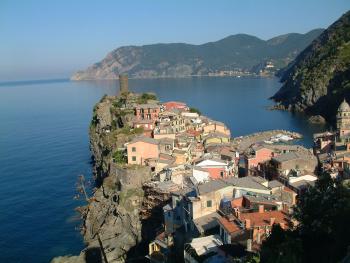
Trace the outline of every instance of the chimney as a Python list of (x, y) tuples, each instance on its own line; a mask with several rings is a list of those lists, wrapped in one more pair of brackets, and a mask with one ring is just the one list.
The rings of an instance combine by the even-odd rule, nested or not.
[(260, 230), (258, 230), (257, 237), (257, 243), (260, 244), (261, 244), (261, 237)]
[(270, 218), (270, 225), (272, 226), (274, 223), (275, 222), (275, 218)]
[(259, 213), (264, 213), (264, 205), (259, 205)]
[(240, 212), (238, 208), (237, 208), (235, 212), (236, 212), (235, 215), (237, 218), (238, 219), (240, 219)]
[(248, 239), (247, 242), (247, 251), (250, 252), (252, 251), (252, 239)]
[(283, 203), (282, 206), (282, 210), (286, 212), (287, 210), (288, 212), (288, 207), (286, 203)]
[(245, 227), (246, 229), (250, 229), (251, 227), (251, 223), (250, 219), (245, 219)]

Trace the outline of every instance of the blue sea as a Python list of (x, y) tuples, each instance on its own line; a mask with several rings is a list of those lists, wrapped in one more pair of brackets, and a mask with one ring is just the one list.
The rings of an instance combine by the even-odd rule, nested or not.
[[(0, 83), (0, 174), (1, 178), (0, 197), (0, 262), (17, 262), (34, 263), (49, 262), (53, 257), (68, 254), (78, 254), (83, 247), (83, 242), (79, 233), (75, 228), (81, 224), (74, 208), (83, 202), (72, 199), (76, 193), (75, 186), (78, 175), (83, 174), (88, 178), (92, 178), (89, 147), (88, 129), (93, 107), (104, 94), (117, 94), (119, 89), (117, 81), (86, 81), (74, 82), (67, 80), (52, 80), (48, 81), (37, 81)], [(312, 134), (325, 128), (309, 124), (303, 116), (295, 115), (288, 112), (266, 110), (273, 103), (267, 99), (274, 94), (281, 85), (276, 78), (224, 78), (204, 77), (198, 78), (136, 80), (129, 80), (130, 90), (138, 92), (149, 91), (155, 92), (162, 101), (173, 100), (183, 101), (201, 110), (203, 114), (226, 123), (235, 137), (249, 133), (271, 129), (285, 129), (302, 133), (305, 138), (300, 142), (307, 146), (312, 146)]]

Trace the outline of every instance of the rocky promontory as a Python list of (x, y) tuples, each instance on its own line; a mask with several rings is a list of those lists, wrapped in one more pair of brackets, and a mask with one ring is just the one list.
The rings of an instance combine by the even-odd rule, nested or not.
[[(151, 179), (151, 172), (149, 167), (135, 165), (129, 166), (116, 157), (125, 143), (129, 141), (139, 133), (129, 127), (129, 122), (133, 113), (127, 110), (126, 103), (132, 103), (137, 99), (137, 95), (129, 94), (128, 101), (121, 97), (104, 96), (98, 104), (94, 107), (93, 116), (90, 127), (90, 146), (92, 154), (94, 175), (96, 184), (92, 195), (88, 199), (87, 205), (77, 209), (81, 215), (82, 221), (81, 231), (86, 247), (79, 256), (64, 256), (53, 259), (51, 263), (88, 262), (102, 262), (105, 255), (109, 263), (124, 262), (131, 259), (136, 260), (145, 248), (142, 236), (151, 231), (145, 227), (146, 224), (140, 214), (142, 208), (144, 195), (143, 184)], [(101, 261), (88, 261), (92, 259)]]
[(251, 35), (241, 34), (233, 35), (217, 41), (196, 45), (181, 43), (157, 44), (138, 46), (124, 46), (116, 49), (107, 54), (105, 58), (84, 70), (76, 72), (70, 79), (74, 80), (109, 79), (117, 79), (119, 74), (127, 73), (132, 78), (154, 78), (177, 77), (215, 75), (226, 74), (241, 75), (247, 72), (250, 74), (260, 74), (262, 72), (272, 74), (278, 69), (284, 67), (290, 62), (314, 39), (324, 30), (322, 29), (316, 29), (304, 34), (293, 33), (277, 36), (268, 40), (263, 40)]
[(303, 51), (296, 58), (294, 62), (289, 65), (282, 75), (281, 81), (284, 83), (281, 89), (272, 97), (277, 103), (276, 109), (285, 109), (293, 111), (299, 111), (312, 115), (319, 115), (323, 117), (328, 121), (334, 123), (338, 106), (344, 98), (350, 100), (349, 86), (350, 88), (350, 10), (327, 29), (318, 37)]

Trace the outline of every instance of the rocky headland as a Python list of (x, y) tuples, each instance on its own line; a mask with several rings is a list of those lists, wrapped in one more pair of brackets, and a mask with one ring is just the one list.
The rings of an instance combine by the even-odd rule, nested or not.
[(118, 48), (108, 53), (105, 58), (84, 70), (76, 72), (70, 79), (74, 80), (109, 79), (117, 79), (119, 74), (127, 73), (130, 78), (154, 78), (177, 77), (215, 75), (213, 76), (230, 75), (239, 76), (247, 74), (267, 75), (271, 76), (279, 69), (284, 67), (290, 62), (321, 33), (324, 29), (316, 29), (304, 34), (293, 33), (277, 36), (265, 41), (254, 36), (243, 34), (232, 35), (220, 40), (199, 45), (194, 45), (182, 43), (159, 44), (155, 44), (140, 46), (126, 46)]
[(279, 91), (272, 97), (277, 103), (275, 109), (285, 109), (298, 112), (304, 112), (309, 115), (319, 115), (326, 119), (329, 123), (334, 123), (338, 106), (344, 98), (350, 100), (349, 86), (350, 88), (350, 10), (327, 29), (318, 37), (303, 51), (296, 58), (287, 68), (283, 70), (281, 80), (284, 84)]
[[(148, 238), (152, 238), (153, 228), (161, 224), (158, 218), (153, 219), (151, 212), (149, 217), (141, 217), (140, 212), (142, 208), (144, 196), (143, 184), (151, 179), (150, 167), (136, 165), (130, 166), (119, 163), (115, 158), (115, 154), (123, 147), (125, 142), (129, 141), (139, 133), (129, 128), (129, 121), (133, 113), (129, 112), (120, 102), (131, 103), (137, 100), (137, 96), (130, 95), (128, 102), (119, 97), (104, 96), (98, 104), (94, 107), (93, 116), (90, 127), (90, 145), (93, 161), (93, 167), (96, 184), (93, 194), (88, 200), (87, 205), (77, 208), (82, 218), (81, 230), (86, 246), (79, 256), (64, 256), (53, 259), (51, 263), (88, 262), (102, 262), (101, 260), (105, 255), (109, 263), (124, 262), (131, 259), (141, 261), (144, 257), (134, 258), (144, 254)], [(148, 226), (148, 220), (155, 220), (156, 224)]]

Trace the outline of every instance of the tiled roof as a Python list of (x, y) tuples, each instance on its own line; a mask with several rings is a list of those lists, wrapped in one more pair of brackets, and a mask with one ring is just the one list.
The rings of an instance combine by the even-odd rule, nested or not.
[(130, 142), (127, 144), (132, 144), (138, 142), (143, 142), (147, 143), (154, 144), (158, 145), (159, 144), (159, 140), (158, 140), (151, 138), (143, 136), (138, 136), (140, 137), (136, 137)]
[(221, 180), (215, 180), (202, 184), (198, 185), (199, 195), (200, 195), (216, 191), (220, 189), (222, 189), (229, 186), (228, 184)]
[(234, 222), (236, 221), (231, 221), (231, 222), (227, 219), (224, 217), (220, 217), (218, 220), (220, 224), (224, 227), (226, 231), (230, 234), (241, 230), (241, 228)]
[(241, 213), (240, 218), (240, 219), (243, 223), (246, 219), (250, 220), (251, 226), (263, 226), (270, 225), (270, 219), (274, 217), (274, 223), (278, 224), (281, 223), (285, 224), (285, 228), (286, 227), (289, 221), (289, 217), (287, 213), (283, 211), (266, 211), (262, 213), (257, 212), (249, 213)]
[(286, 162), (287, 161), (299, 159), (301, 158), (300, 155), (295, 152), (288, 152), (290, 153), (286, 153), (276, 156), (278, 157), (273, 157), (272, 159), (280, 163), (282, 162)]
[(283, 184), (276, 180), (273, 180), (268, 182), (268, 187), (271, 188), (282, 187), (283, 185)]
[(245, 177), (239, 178), (232, 177), (227, 179), (223, 179), (229, 184), (231, 184), (238, 187), (254, 189), (263, 190), (268, 190), (268, 188), (261, 184), (257, 178), (255, 181), (255, 177), (249, 176)]

